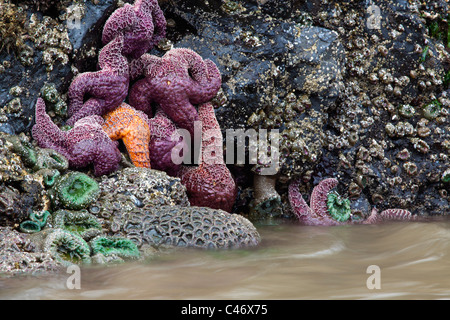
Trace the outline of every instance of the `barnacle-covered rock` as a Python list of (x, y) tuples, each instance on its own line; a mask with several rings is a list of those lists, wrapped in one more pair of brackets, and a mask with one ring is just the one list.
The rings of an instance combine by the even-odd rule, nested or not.
[(179, 178), (171, 177), (164, 172), (147, 168), (135, 167), (121, 169), (109, 176), (102, 176), (99, 180), (99, 198), (89, 206), (88, 210), (99, 218), (105, 229), (116, 230), (120, 227), (117, 221), (121, 221), (121, 216), (133, 210), (151, 206), (170, 205), (190, 206), (186, 193), (186, 189), (181, 183)]
[(30, 212), (43, 210), (46, 206), (46, 196), (44, 188), (40, 182), (36, 180), (34, 180), (32, 176), (26, 176), (28, 178), (13, 186), (11, 185), (5, 185), (0, 183), (0, 226), (9, 226), (18, 227), (20, 223), (28, 219)]
[(10, 276), (22, 274), (34, 274), (53, 273), (57, 271), (61, 268), (61, 264), (52, 257), (50, 253), (40, 251), (35, 243), (27, 234), (19, 232), (9, 227), (0, 227), (0, 262), (0, 276)]
[(242, 216), (237, 214), (230, 214), (225, 211), (202, 207), (160, 206), (158, 207), (150, 207), (143, 210), (133, 210), (124, 215), (118, 233), (135, 241), (138, 246), (149, 245), (157, 248), (172, 247), (191, 247), (207, 249), (225, 249), (249, 247), (257, 246), (260, 242), (260, 236), (258, 232), (251, 222)]
[(11, 151), (12, 144), (6, 139), (12, 136), (0, 132), (0, 182), (4, 182), (21, 181), (28, 174), (20, 156), (17, 154)]

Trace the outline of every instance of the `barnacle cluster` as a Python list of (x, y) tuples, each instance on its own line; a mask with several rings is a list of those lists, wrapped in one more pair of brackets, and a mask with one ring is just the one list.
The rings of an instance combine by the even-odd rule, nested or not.
[(55, 62), (58, 62), (64, 65), (68, 63), (69, 59), (69, 55), (72, 51), (72, 47), (65, 24), (58, 23), (58, 21), (48, 16), (43, 17), (41, 22), (36, 14), (32, 14), (30, 18), (30, 22), (28, 28), (30, 36), (34, 43), (36, 49), (42, 51), (42, 63), (47, 66), (46, 69), (49, 72), (53, 70)]
[[(424, 206), (432, 212), (440, 210), (431, 204), (439, 202), (448, 203), (448, 197), (441, 191), (443, 187), (438, 181), (446, 168), (443, 164), (448, 160), (448, 150), (445, 146), (449, 138), (449, 98), (443, 89), (449, 54), (445, 47), (449, 44), (444, 36), (448, 30), (447, 20), (443, 19), (442, 8), (431, 9), (437, 2), (426, 6), (414, 1), (408, 8), (414, 15), (406, 15), (393, 22), (385, 19), (392, 8), (382, 6), (380, 19), (384, 22), (377, 29), (369, 26), (363, 10), (359, 10), (347, 3), (341, 3), (330, 6), (325, 5), (318, 15), (318, 23), (339, 33), (345, 47), (347, 59), (345, 84), (334, 109), (330, 109), (327, 128), (324, 137), (325, 152), (319, 167), (320, 173), (331, 174), (330, 165), (346, 180), (348, 196), (353, 199), (368, 198), (373, 204), (384, 205), (390, 204), (405, 207), (414, 203), (419, 206)], [(417, 190), (429, 188), (428, 196), (419, 194)], [(429, 196), (429, 200), (419, 203), (415, 201)], [(436, 16), (429, 15), (434, 10)], [(397, 45), (402, 42), (402, 49)], [(437, 200), (431, 194), (437, 195)]]
[(25, 45), (23, 36), (26, 31), (26, 14), (22, 8), (13, 4), (8, 0), (0, 0), (0, 52), (6, 50), (8, 54), (13, 51), (17, 55)]

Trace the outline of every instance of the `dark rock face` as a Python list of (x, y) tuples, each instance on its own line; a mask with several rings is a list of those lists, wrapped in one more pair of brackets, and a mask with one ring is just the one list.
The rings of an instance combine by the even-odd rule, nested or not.
[(174, 7), (167, 8), (167, 16), (173, 16), (177, 24), (191, 25), (195, 31), (185, 35), (174, 45), (178, 47), (187, 47), (193, 49), (203, 57), (213, 60), (221, 71), (223, 83), (222, 90), (227, 99), (216, 112), (218, 119), (223, 128), (252, 128), (248, 121), (252, 114), (264, 110), (270, 110), (284, 101), (290, 92), (298, 96), (306, 93), (311, 95), (312, 107), (318, 111), (328, 106), (338, 97), (342, 83), (344, 52), (337, 33), (320, 27), (307, 27), (295, 21), (270, 18), (256, 6), (248, 3), (231, 11), (222, 6), (214, 10), (218, 4), (211, 3), (207, 8), (191, 1), (178, 1)]

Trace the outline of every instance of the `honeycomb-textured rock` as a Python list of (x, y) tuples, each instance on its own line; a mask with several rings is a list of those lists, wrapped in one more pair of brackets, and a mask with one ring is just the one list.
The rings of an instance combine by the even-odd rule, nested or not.
[(145, 244), (155, 247), (190, 247), (210, 249), (225, 249), (249, 247), (258, 245), (260, 241), (260, 236), (257, 230), (250, 221), (238, 214), (230, 214), (222, 210), (218, 210), (204, 207), (194, 207), (162, 206), (149, 208), (145, 210), (137, 210), (129, 212), (123, 216), (124, 219), (120, 229), (121, 234), (133, 240), (140, 246)]

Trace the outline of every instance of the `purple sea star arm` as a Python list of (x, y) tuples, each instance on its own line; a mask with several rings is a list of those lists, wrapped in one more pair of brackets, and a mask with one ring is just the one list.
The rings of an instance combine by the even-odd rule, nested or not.
[[(197, 82), (193, 85), (193, 89), (189, 97), (191, 103), (196, 104), (204, 103), (203, 102), (205, 99), (210, 100), (216, 95), (222, 84), (220, 72), (216, 65), (210, 60), (205, 60), (204, 63), (205, 63), (207, 78), (203, 78), (203, 67), (196, 71), (200, 76), (197, 80), (196, 74), (193, 79)], [(194, 65), (191, 70), (195, 72), (195, 68), (199, 65)]]
[(153, 14), (154, 33), (150, 48), (151, 47), (155, 46), (158, 42), (166, 36), (166, 23), (167, 25), (166, 19), (163, 13), (163, 12), (158, 5), (154, 7)]
[(338, 185), (338, 180), (334, 178), (329, 178), (321, 181), (313, 190), (311, 194), (310, 205), (313, 214), (318, 217), (328, 219), (330, 217), (328, 212), (327, 201), (327, 197), (329, 192)]
[(179, 133), (175, 125), (160, 108), (158, 109), (154, 117), (149, 119), (150, 133), (151, 166), (155, 169), (165, 171), (170, 175), (175, 176), (179, 171), (181, 164), (174, 163), (172, 160), (172, 152), (176, 150), (178, 151), (178, 155), (182, 156), (182, 151), (186, 148), (187, 144)]
[(373, 208), (371, 213), (369, 217), (362, 223), (367, 224), (372, 224), (379, 223), (385, 221), (405, 221), (417, 220), (418, 218), (409, 211), (404, 209), (387, 209), (378, 214), (378, 209), (374, 208)]
[[(121, 49), (123, 42), (123, 37), (119, 36), (106, 45), (101, 51), (99, 57), (99, 65), (102, 69), (95, 72), (88, 72), (82, 73), (76, 76), (69, 87), (68, 94), (70, 102), (68, 110), (69, 119), (65, 122), (69, 125), (74, 125), (76, 121), (84, 117), (92, 115), (103, 115), (120, 104), (125, 98), (128, 92), (129, 80), (129, 69), (127, 59), (121, 55)], [(85, 97), (89, 98), (85, 103)]]
[(114, 39), (119, 35), (123, 35), (125, 40), (123, 52), (124, 55), (131, 58), (138, 58), (150, 49), (162, 39), (165, 35), (166, 21), (162, 11), (159, 6), (157, 0), (136, 0), (134, 5), (126, 4), (121, 8), (117, 9), (110, 17), (105, 24), (102, 36), (102, 41), (105, 45)]
[(216, 65), (210, 60), (203, 60), (201, 56), (192, 50), (184, 48), (176, 48), (170, 50), (162, 58), (151, 58), (147, 56), (133, 65), (132, 71), (133, 77), (140, 73), (135, 70), (141, 65), (145, 63), (145, 81), (148, 83), (144, 85), (144, 81), (139, 81), (132, 87), (129, 100), (131, 105), (136, 108), (144, 111), (149, 110), (149, 105), (153, 102), (159, 103), (162, 110), (180, 127), (189, 130), (193, 135), (193, 122), (198, 120), (198, 114), (194, 104), (201, 104), (210, 101), (217, 93), (221, 85), (221, 78), (220, 73)]
[(302, 221), (306, 219), (311, 216), (311, 210), (299, 191), (299, 180), (294, 180), (296, 181), (291, 182), (288, 189), (289, 201), (294, 212), (301, 222)]
[(403, 209), (388, 209), (381, 212), (380, 215), (383, 219), (384, 220), (414, 220), (417, 216), (413, 216), (411, 212), (407, 210)]
[(36, 103), (35, 116), (35, 124), (32, 129), (32, 136), (38, 143), (39, 147), (44, 148), (50, 148), (59, 152), (67, 157), (67, 147), (66, 143), (67, 139), (67, 132), (63, 131), (55, 124), (53, 122), (46, 112), (45, 108), (46, 108), (44, 100), (42, 98), (38, 98)]
[(103, 30), (102, 37), (102, 41), (104, 45), (108, 43), (115, 38), (118, 34), (122, 34), (130, 29), (133, 24), (136, 17), (136, 14), (134, 10), (133, 5), (129, 4), (125, 4), (122, 8), (117, 8), (105, 23)]
[(73, 146), (71, 154), (71, 166), (75, 168), (84, 168), (88, 163), (92, 163), (94, 167), (94, 175), (99, 176), (110, 173), (117, 170), (121, 156), (117, 148), (117, 143), (112, 141), (110, 142), (106, 141), (86, 140), (82, 140)]
[(140, 79), (132, 86), (129, 94), (128, 101), (129, 99), (129, 104), (137, 109), (142, 111), (148, 115), (148, 117), (152, 117), (152, 101), (151, 97), (152, 97), (151, 87), (146, 79)]
[(127, 77), (129, 76), (129, 70), (128, 61), (122, 54), (124, 43), (124, 39), (122, 35), (119, 35), (112, 41), (103, 47), (99, 54), (98, 62), (101, 70), (105, 70), (112, 71), (119, 75)]
[(158, 69), (159, 64), (162, 60), (158, 57), (150, 54), (143, 54), (140, 58), (135, 59), (130, 62), (130, 80), (134, 80), (143, 75), (150, 77), (154, 77), (156, 75), (151, 71), (154, 69)]

